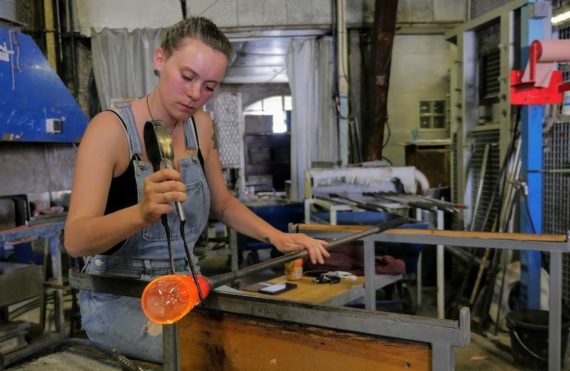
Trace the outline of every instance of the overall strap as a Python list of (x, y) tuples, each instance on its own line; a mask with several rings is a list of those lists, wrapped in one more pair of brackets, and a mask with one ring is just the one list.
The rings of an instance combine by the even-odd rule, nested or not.
[(184, 125), (184, 129), (186, 141), (186, 144), (187, 148), (192, 149), (199, 149), (199, 142), (198, 138), (195, 124), (194, 117), (193, 116), (188, 119), (185, 120)]
[[(187, 147), (191, 149), (197, 149), (197, 156), (202, 169), (205, 175), (204, 159), (200, 147), (194, 116), (193, 115), (190, 119), (186, 120), (184, 126), (186, 139)], [(191, 125), (189, 124), (191, 119)]]
[(126, 126), (126, 129), (129, 140), (129, 144), (131, 148), (131, 157), (136, 156), (139, 160), (142, 159), (142, 149), (139, 139), (133, 112), (132, 111), (131, 104), (127, 102), (128, 103), (121, 103), (116, 106), (120, 111), (125, 120), (123, 121)]
[(129, 149), (129, 158), (133, 158), (134, 151), (133, 149), (132, 142), (129, 137), (129, 130), (127, 129), (127, 125), (120, 114), (115, 111), (111, 109), (107, 109), (106, 111), (111, 113), (115, 115), (121, 123), (128, 141)]

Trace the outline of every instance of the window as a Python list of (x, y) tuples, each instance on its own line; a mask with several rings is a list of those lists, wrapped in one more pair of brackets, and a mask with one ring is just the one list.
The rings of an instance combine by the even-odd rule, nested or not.
[(286, 111), (291, 111), (292, 107), (292, 101), (291, 96), (272, 96), (274, 97), (269, 97), (256, 102), (247, 107), (244, 111), (244, 115), (264, 115), (273, 116), (273, 133), (284, 133), (288, 131)]
[(419, 103), (419, 127), (421, 130), (426, 129), (446, 129), (448, 126), (446, 115), (446, 104), (445, 100), (420, 100)]

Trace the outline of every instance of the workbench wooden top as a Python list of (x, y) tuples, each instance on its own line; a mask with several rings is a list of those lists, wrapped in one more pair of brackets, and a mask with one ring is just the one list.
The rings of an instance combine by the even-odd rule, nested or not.
[[(494, 239), (528, 241), (534, 241), (560, 243), (568, 241), (568, 235), (516, 233), (467, 231), (445, 230), (421, 229), (390, 229), (382, 232), (386, 234), (399, 235), (439, 236), (440, 237), (461, 238)], [(356, 233), (364, 231), (375, 226), (355, 225), (338, 225), (316, 224), (295, 224), (291, 226), (291, 231), (304, 233), (317, 232), (335, 232)]]
[(321, 304), (326, 302), (333, 298), (340, 296), (351, 290), (362, 286), (364, 282), (364, 276), (357, 276), (357, 280), (351, 280), (344, 278), (338, 283), (334, 284), (327, 283), (321, 284), (314, 283), (314, 277), (304, 276), (301, 280), (293, 281), (287, 281), (284, 275), (276, 278), (266, 281), (272, 283), (289, 282), (297, 284), (297, 288), (275, 295), (270, 295), (261, 293), (242, 290), (242, 294), (246, 295), (260, 297), (266, 297), (287, 300), (303, 302), (314, 304)]

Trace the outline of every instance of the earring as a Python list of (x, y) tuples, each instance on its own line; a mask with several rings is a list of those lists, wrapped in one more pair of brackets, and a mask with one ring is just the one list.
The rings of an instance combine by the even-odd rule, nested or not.
[(154, 69), (153, 72), (153, 73), (156, 77), (160, 77), (160, 71), (158, 69)]

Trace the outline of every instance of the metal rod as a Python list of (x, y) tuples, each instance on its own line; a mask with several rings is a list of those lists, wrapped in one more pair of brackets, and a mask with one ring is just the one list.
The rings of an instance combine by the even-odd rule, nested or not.
[(527, 170), (528, 173), (555, 173), (566, 174), (570, 173), (570, 169), (562, 168), (558, 169), (537, 169)]
[(355, 206), (362, 209), (373, 211), (390, 211), (389, 209), (381, 205), (374, 204), (362, 202), (351, 198), (347, 196), (345, 196), (338, 194), (330, 194), (331, 198), (324, 198), (320, 196), (316, 197), (321, 199), (348, 205)]
[(466, 209), (467, 205), (455, 203), (443, 200), (440, 200), (425, 196), (413, 194), (401, 194), (394, 192), (364, 192), (363, 195), (366, 196), (370, 196), (376, 198), (384, 198), (389, 197), (395, 195), (402, 195), (409, 199), (413, 199), (427, 203), (429, 203), (438, 208), (444, 209), (446, 211), (455, 211), (455, 209)]
[(436, 207), (445, 211), (450, 212), (456, 212), (460, 209), (466, 209), (467, 207), (466, 205), (462, 204), (449, 202), (442, 199), (440, 200), (425, 196), (418, 195), (414, 194), (406, 194), (406, 197), (433, 204)]
[[(416, 265), (416, 277), (417, 285), (416, 299), (417, 307), (420, 308), (422, 307), (422, 255), (423, 249), (420, 249), (417, 260)], [(416, 208), (416, 221), (421, 222), (423, 218), (422, 209), (420, 208)]]
[[(437, 292), (437, 311), (439, 319), (445, 319), (445, 294), (444, 271), (445, 267), (444, 262), (444, 246), (439, 243), (436, 247), (436, 257), (437, 265), (436, 270)], [(436, 213), (437, 217), (437, 229), (442, 230), (444, 229), (444, 215), (442, 210), (438, 210)]]
[(559, 251), (552, 251), (550, 254), (550, 269), (549, 292), (549, 310), (548, 333), (548, 371), (560, 371), (561, 367), (562, 343), (562, 325), (564, 321), (563, 317), (561, 295), (562, 297), (562, 253)]
[(494, 335), (497, 335), (499, 330), (500, 325), (501, 311), (503, 301), (505, 282), (506, 284), (506, 276), (508, 268), (509, 258), (507, 254), (509, 250), (501, 250), (499, 263), (502, 264), (502, 272), (498, 304), (497, 313), (495, 321), (494, 331)]
[(514, 187), (514, 183), (519, 177), (521, 169), (521, 149), (520, 140), (517, 140), (514, 157), (513, 161), (509, 167), (506, 174), (506, 181), (504, 185), (505, 189), (503, 193), (504, 196), (502, 202), (499, 228), (499, 232), (503, 232), (507, 231), (509, 222), (510, 221), (513, 207), (513, 202), (516, 191)]
[(376, 273), (375, 268), (375, 254), (374, 241), (368, 239), (364, 241), (363, 251), (364, 255), (364, 277), (365, 305), (365, 309), (369, 311), (376, 311), (376, 292), (377, 288), (375, 284)]
[(180, 219), (180, 233), (183, 241), (185, 253), (187, 258), (193, 280), (197, 288), (198, 293), (201, 304), (204, 300), (204, 296), (198, 279), (196, 270), (194, 266), (190, 250), (186, 239), (185, 232), (185, 221)]
[[(307, 256), (308, 252), (304, 250), (299, 252), (291, 253), (246, 267), (233, 272), (226, 273), (210, 277), (209, 280), (212, 288), (218, 287), (235, 280), (251, 274), (301, 258)], [(381, 224), (366, 230), (343, 237), (330, 243), (326, 246), (327, 252), (337, 247), (356, 240), (378, 233), (388, 230), (409, 222), (410, 219), (405, 217), (400, 217), (396, 219), (381, 223)]]
[(390, 193), (387, 193), (382, 196), (383, 198), (391, 201), (400, 203), (402, 205), (407, 206), (413, 208), (419, 208), (431, 211), (435, 211), (435, 206), (433, 203), (424, 201), (424, 200), (415, 201), (409, 198), (407, 194), (402, 194), (394, 192)]
[[(479, 209), (479, 205), (481, 198), (484, 181), (486, 174), (486, 170), (489, 153), (490, 148), (489, 144), (486, 143), (479, 176), (479, 180), (476, 192), (476, 196), (473, 209), (472, 210), (472, 216), (470, 228), (470, 231), (474, 231), (476, 226), (476, 221), (477, 213)], [(484, 229), (484, 224), (483, 227)]]

